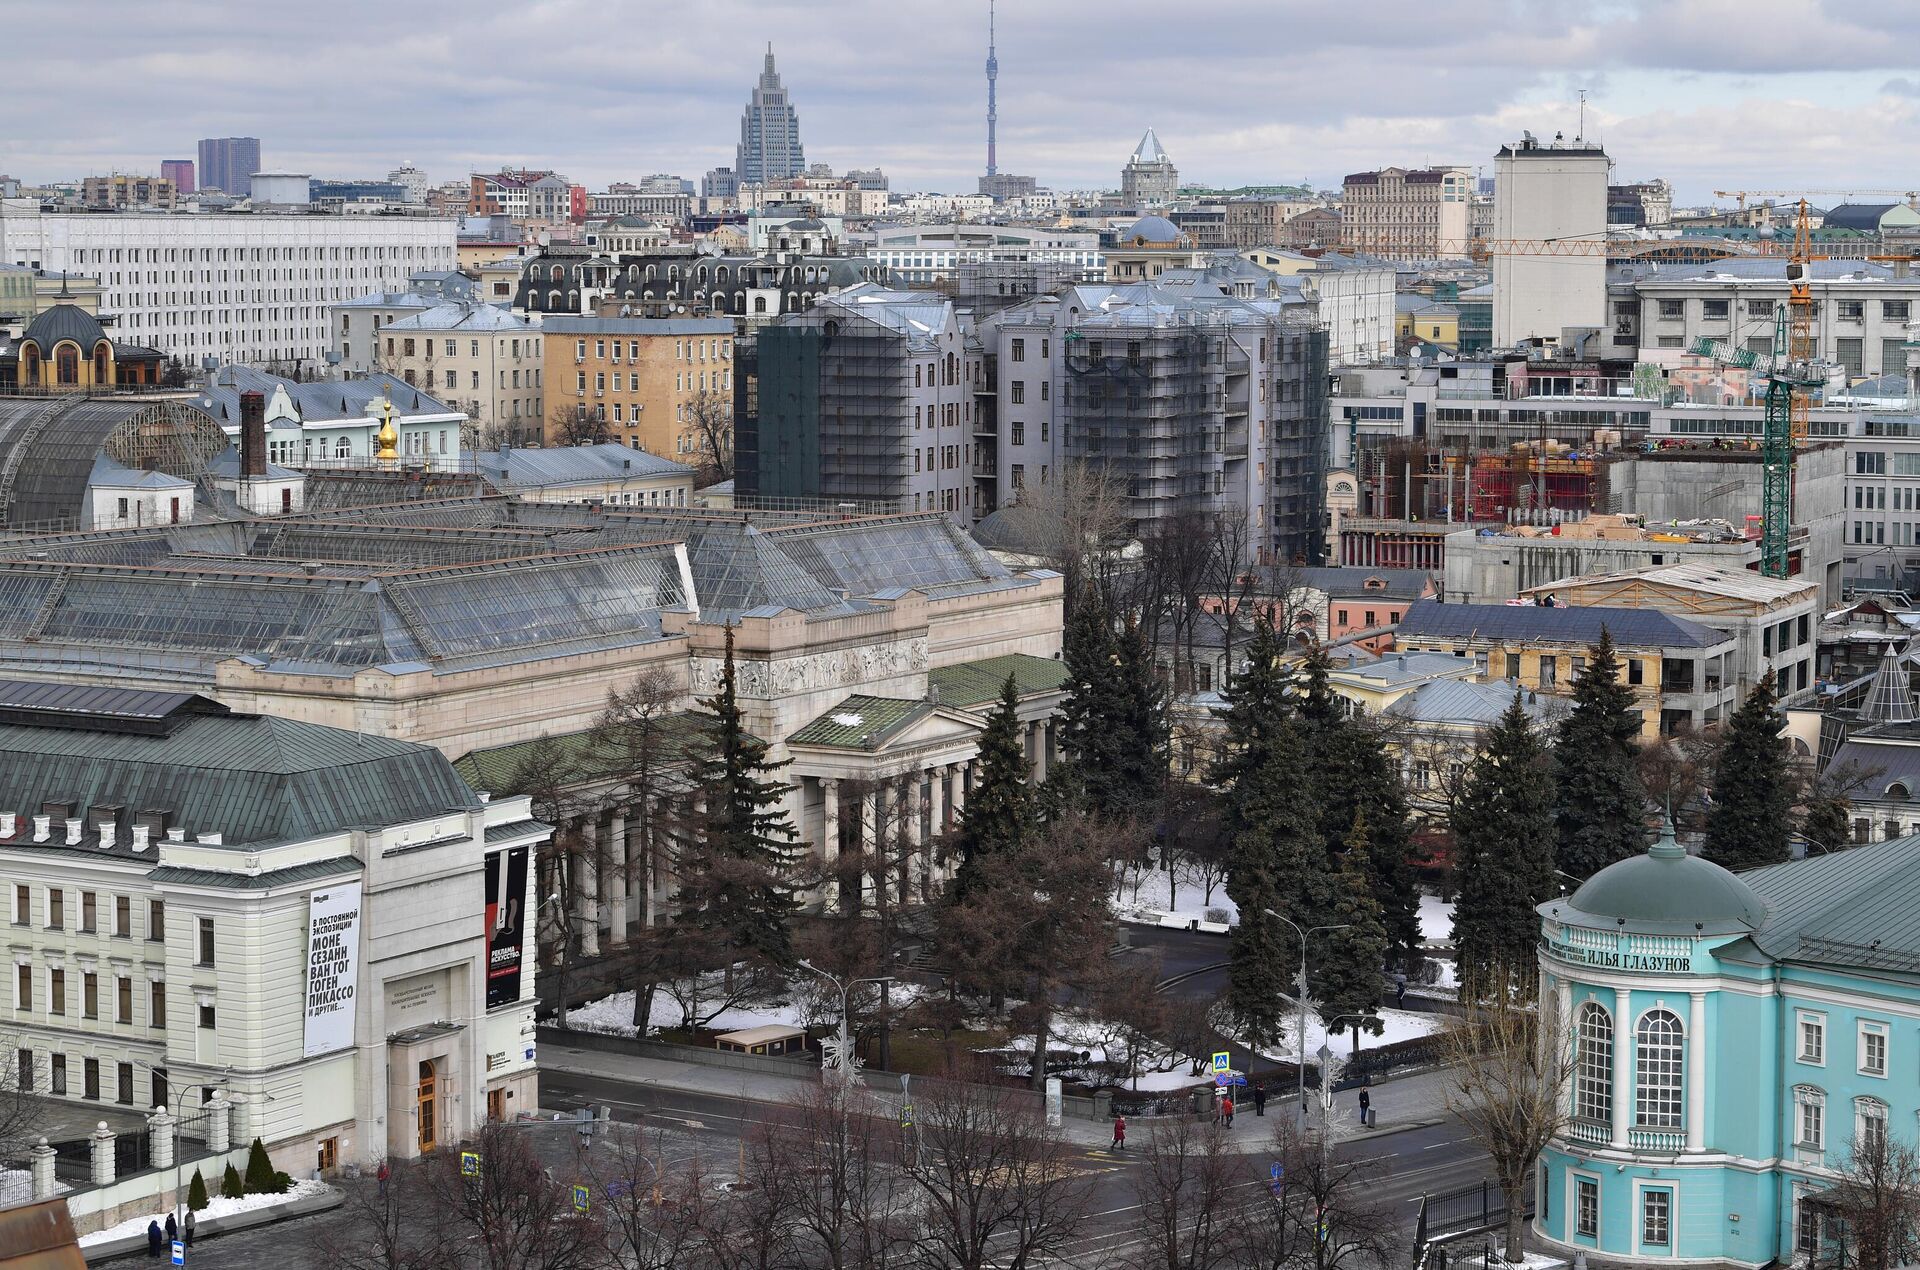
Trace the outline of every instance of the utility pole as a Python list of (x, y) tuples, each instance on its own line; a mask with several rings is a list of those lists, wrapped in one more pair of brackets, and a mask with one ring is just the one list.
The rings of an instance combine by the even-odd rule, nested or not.
[(1266, 915), (1281, 921), (1294, 930), (1301, 944), (1301, 960), (1297, 983), (1297, 997), (1299, 1018), (1298, 1033), (1299, 1056), (1297, 1065), (1298, 1093), (1303, 1114), (1307, 1111), (1307, 1100), (1304, 1079), (1306, 1052), (1305, 1048), (1308, 984), (1307, 939), (1312, 934), (1347, 929), (1350, 924), (1325, 925), (1308, 928), (1304, 930), (1291, 920), (1270, 909), (1262, 909)]

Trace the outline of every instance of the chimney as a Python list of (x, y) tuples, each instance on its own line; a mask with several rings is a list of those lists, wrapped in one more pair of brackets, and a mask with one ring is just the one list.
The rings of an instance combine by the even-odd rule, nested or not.
[(240, 476), (244, 479), (263, 478), (266, 474), (266, 433), (264, 413), (265, 398), (262, 392), (251, 390), (240, 394)]
[(135, 823), (132, 829), (132, 850), (136, 852), (143, 852), (148, 849), (150, 840), (150, 826), (145, 823)]
[(18, 818), (15, 812), (0, 812), (0, 838), (10, 839), (16, 835)]
[(182, 843), (186, 841), (184, 827), (172, 826), (166, 830), (166, 841), (173, 843)]
[(84, 823), (79, 817), (68, 817), (65, 821), (65, 845), (72, 846), (78, 844), (82, 835)]
[(32, 817), (33, 823), (33, 842), (42, 843), (49, 841), (50, 836), (51, 817), (47, 815), (36, 815)]

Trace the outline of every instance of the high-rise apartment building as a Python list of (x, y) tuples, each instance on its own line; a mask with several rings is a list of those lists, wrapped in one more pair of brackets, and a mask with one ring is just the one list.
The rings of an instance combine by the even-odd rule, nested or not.
[[(1597, 143), (1556, 139), (1545, 145), (1526, 133), (1522, 141), (1502, 147), (1496, 154), (1495, 239), (1604, 241), (1607, 229), (1609, 158)], [(1506, 348), (1531, 337), (1559, 338), (1565, 328), (1604, 325), (1608, 265), (1603, 255), (1524, 255), (1495, 251), (1492, 258), (1494, 347)]]
[(116, 174), (108, 176), (90, 176), (83, 179), (82, 202), (87, 208), (120, 210), (130, 208), (151, 208), (170, 210), (176, 206), (176, 188), (170, 179), (161, 177)]
[(414, 272), (453, 270), (457, 264), (455, 219), (438, 217), (287, 214), (171, 214), (47, 212), (34, 200), (0, 200), (0, 261), (100, 279), (102, 311), (118, 315), (116, 336), (192, 361), (207, 357), (244, 362), (322, 360), (329, 349), (328, 306), (374, 291), (403, 291)]
[(1412, 170), (1390, 167), (1379, 170), (1349, 174), (1344, 178), (1340, 228), (1340, 247), (1397, 260), (1420, 261), (1466, 254), (1472, 174), (1465, 166)]
[(732, 432), (734, 322), (725, 317), (659, 319), (615, 316), (548, 317), (541, 327), (549, 429), (558, 445), (567, 412), (598, 419), (603, 435), (621, 444), (696, 466), (707, 459), (707, 427)]
[(739, 184), (762, 183), (792, 178), (803, 173), (806, 167), (799, 132), (797, 114), (776, 71), (774, 53), (769, 43), (762, 72), (743, 113), (734, 174)]
[(1153, 129), (1149, 127), (1124, 166), (1121, 181), (1121, 196), (1123, 201), (1136, 208), (1167, 205), (1176, 200), (1178, 192), (1178, 173), (1170, 158), (1161, 146)]
[(198, 142), (198, 175), (201, 189), (217, 189), (235, 197), (251, 197), (251, 175), (261, 169), (260, 139), (252, 137), (205, 138)]
[(177, 194), (183, 196), (195, 193), (195, 162), (191, 159), (169, 159), (162, 161), (160, 175), (165, 179), (172, 181)]

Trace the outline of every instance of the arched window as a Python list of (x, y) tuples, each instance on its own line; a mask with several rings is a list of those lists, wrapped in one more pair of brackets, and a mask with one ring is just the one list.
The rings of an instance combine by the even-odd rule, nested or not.
[(1911, 796), (1908, 787), (1904, 782), (1896, 781), (1887, 786), (1885, 795), (1888, 799), (1905, 800)]
[(1683, 1124), (1684, 1041), (1682, 1026), (1677, 1016), (1665, 1010), (1653, 1010), (1641, 1018), (1636, 1032), (1636, 1076), (1635, 1107), (1636, 1123), (1642, 1126), (1660, 1128), (1680, 1128)]
[(1612, 1096), (1613, 1027), (1609, 1012), (1597, 1002), (1587, 1002), (1580, 1009), (1576, 1031), (1575, 1110), (1576, 1117), (1604, 1122), (1611, 1121)]
[(77, 385), (79, 381), (79, 349), (71, 343), (62, 343), (55, 348), (56, 380), (59, 385)]
[(754, 300), (754, 311), (757, 313), (763, 313), (767, 311), (767, 302), (765, 296), (756, 296)]
[(93, 356), (94, 364), (94, 381), (97, 386), (109, 386), (111, 381), (109, 366), (109, 345), (103, 340), (96, 345)]

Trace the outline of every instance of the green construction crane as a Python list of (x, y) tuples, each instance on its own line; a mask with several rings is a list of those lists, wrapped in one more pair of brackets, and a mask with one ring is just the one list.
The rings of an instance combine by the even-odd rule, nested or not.
[[(1726, 366), (1751, 371), (1766, 378), (1762, 441), (1763, 491), (1761, 555), (1761, 573), (1775, 579), (1789, 577), (1789, 541), (1795, 444), (1794, 401), (1796, 393), (1804, 394), (1825, 384), (1824, 368), (1817, 362), (1777, 354), (1765, 355), (1721, 341), (1702, 338), (1695, 341), (1690, 351)], [(1788, 306), (1776, 306), (1773, 349), (1789, 349)]]

